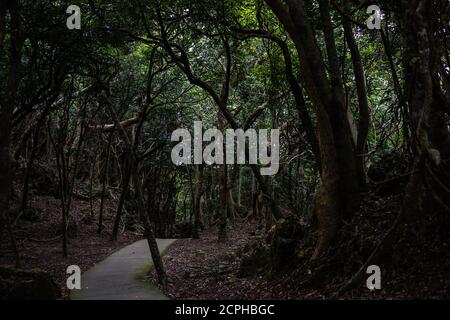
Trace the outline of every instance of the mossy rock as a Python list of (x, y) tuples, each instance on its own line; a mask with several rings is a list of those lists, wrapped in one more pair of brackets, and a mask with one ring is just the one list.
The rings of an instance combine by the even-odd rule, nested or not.
[(270, 250), (270, 265), (271, 271), (279, 271), (283, 266), (287, 266), (295, 261), (299, 241), (304, 235), (304, 231), (296, 215), (292, 214), (280, 219), (268, 232), (265, 240)]
[(243, 251), (241, 260), (239, 268), (239, 275), (243, 276), (250, 275), (254, 274), (267, 269), (267, 268), (270, 263), (270, 249), (265, 243), (262, 238), (246, 246)]
[(0, 267), (0, 300), (51, 300), (58, 299), (61, 295), (61, 289), (58, 287), (49, 273), (39, 269), (24, 270)]
[(280, 271), (284, 267), (286, 267), (298, 260), (297, 253), (299, 242), (304, 236), (304, 231), (297, 216), (293, 214), (290, 214), (276, 222), (264, 237), (258, 239), (246, 245), (241, 254), (241, 259), (239, 272), (241, 276), (250, 275), (259, 272), (271, 273)]

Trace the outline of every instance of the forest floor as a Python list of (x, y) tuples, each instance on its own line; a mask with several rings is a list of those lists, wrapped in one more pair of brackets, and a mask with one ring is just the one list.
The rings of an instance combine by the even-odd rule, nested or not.
[[(229, 224), (228, 239), (225, 243), (217, 243), (217, 231), (214, 227), (204, 231), (200, 239), (181, 239), (171, 246), (163, 258), (169, 279), (169, 285), (165, 293), (169, 298), (178, 299), (326, 299), (331, 298), (338, 288), (347, 281), (361, 264), (392, 223), (398, 209), (398, 199), (380, 198), (371, 200), (365, 204), (364, 209), (355, 219), (360, 222), (353, 224), (353, 230), (346, 230), (360, 235), (356, 240), (355, 248), (366, 248), (364, 252), (347, 259), (354, 264), (350, 271), (344, 272), (338, 271), (331, 273), (320, 284), (307, 286), (302, 285), (304, 278), (297, 268), (286, 268), (280, 272), (269, 275), (263, 272), (256, 272), (245, 276), (240, 273), (241, 254), (245, 246), (258, 238), (260, 233), (255, 222)], [(85, 271), (117, 250), (142, 238), (142, 232), (137, 228), (133, 231), (122, 229), (117, 242), (110, 241), (110, 237), (116, 204), (113, 198), (106, 201), (105, 210), (104, 229), (101, 235), (97, 234), (97, 217), (90, 217), (90, 202), (77, 196), (73, 199), (69, 232), (68, 257), (63, 259), (61, 241), (61, 230), (60, 201), (52, 196), (34, 195), (30, 200), (31, 212), (23, 216), (14, 228), (23, 268), (39, 268), (50, 272), (62, 290), (63, 298), (68, 299), (68, 292), (65, 285), (67, 266), (75, 264)], [(447, 233), (437, 237), (440, 231), (433, 224), (431, 229), (425, 223), (422, 230), (416, 230), (429, 237), (418, 243), (404, 242), (401, 254), (397, 252), (395, 261), (382, 266), (382, 289), (373, 291), (367, 289), (364, 282), (357, 288), (339, 297), (346, 299), (435, 299), (450, 298), (450, 245)], [(14, 257), (8, 241), (4, 241), (0, 245), (0, 266), (14, 266)], [(94, 211), (98, 213), (99, 199), (93, 202)], [(156, 284), (156, 278), (154, 272), (150, 274), (150, 280)]]
[[(68, 298), (68, 291), (66, 285), (67, 274), (66, 270), (69, 265), (78, 265), (83, 273), (87, 270), (117, 250), (142, 238), (141, 232), (137, 231), (121, 230), (117, 241), (110, 241), (111, 232), (116, 205), (110, 200), (106, 201), (104, 215), (104, 227), (100, 236), (97, 232), (97, 217), (90, 218), (90, 202), (83, 199), (73, 198), (70, 224), (68, 230), (68, 255), (65, 259), (62, 252), (60, 204), (60, 200), (50, 196), (35, 195), (30, 200), (29, 207), (33, 209), (21, 217), (14, 229), (22, 266), (23, 269), (39, 268), (50, 273), (61, 288), (63, 300)], [(0, 244), (0, 265), (14, 267), (14, 256), (8, 240), (4, 239)], [(99, 201), (97, 198), (93, 204), (94, 210), (98, 213)]]
[[(217, 230), (213, 228), (205, 231), (199, 239), (181, 239), (169, 248), (163, 259), (170, 282), (164, 294), (173, 299), (330, 299), (340, 286), (348, 281), (354, 271), (344, 274), (340, 272), (331, 273), (318, 285), (302, 286), (303, 279), (298, 269), (286, 269), (281, 272), (269, 275), (255, 272), (249, 276), (242, 276), (239, 269), (240, 253), (245, 245), (257, 236), (258, 232), (255, 227), (255, 223), (243, 223), (229, 226), (228, 241), (221, 243), (217, 243)], [(407, 249), (402, 258), (397, 261), (382, 265), (382, 289), (371, 291), (366, 287), (366, 280), (358, 287), (342, 295), (338, 299), (450, 299), (450, 260), (448, 255), (450, 247), (448, 242), (440, 242), (440, 246), (416, 247)], [(388, 214), (392, 203), (376, 204), (376, 208), (369, 209), (374, 219), (381, 220), (377, 223), (373, 223), (370, 231), (364, 226), (357, 226), (362, 234), (372, 233), (374, 243), (386, 231), (392, 219), (381, 218), (374, 213), (384, 211)], [(156, 285), (156, 276), (154, 271), (149, 277)]]

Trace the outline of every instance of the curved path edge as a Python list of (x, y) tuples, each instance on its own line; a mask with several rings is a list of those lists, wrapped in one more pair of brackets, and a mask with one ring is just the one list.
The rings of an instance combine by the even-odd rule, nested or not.
[[(81, 290), (71, 290), (70, 297), (71, 300), (163, 300), (168, 299), (158, 288), (150, 283), (146, 277), (147, 273), (154, 268), (147, 240), (143, 239), (125, 247), (115, 252), (82, 274), (81, 279)], [(156, 239), (160, 253), (163, 255), (169, 246), (174, 243), (177, 239)]]

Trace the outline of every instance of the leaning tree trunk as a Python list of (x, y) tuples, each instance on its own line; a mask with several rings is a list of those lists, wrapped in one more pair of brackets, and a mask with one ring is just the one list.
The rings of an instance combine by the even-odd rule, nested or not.
[(138, 203), (137, 209), (139, 214), (140, 219), (144, 227), (145, 232), (145, 236), (147, 240), (151, 254), (154, 265), (158, 276), (158, 281), (164, 288), (167, 284), (167, 277), (155, 237), (154, 233), (153, 228), (149, 220), (148, 214), (145, 209), (146, 208), (142, 190), (142, 185), (139, 177), (137, 163), (135, 156), (133, 154), (131, 161), (131, 174), (135, 191), (136, 196)]
[[(132, 179), (138, 204), (137, 208), (140, 219), (144, 227), (145, 234), (157, 274), (159, 283), (164, 287), (167, 285), (167, 277), (155, 237), (152, 225), (151, 224), (148, 213), (145, 208), (146, 208), (143, 194), (141, 180), (139, 177), (138, 167), (139, 163), (136, 155), (134, 146), (131, 142), (127, 133), (121, 124), (112, 104), (109, 96), (110, 92), (107, 88), (103, 94), (99, 96), (101, 103), (105, 104), (109, 109), (110, 114), (126, 147), (126, 153), (128, 156), (128, 163), (131, 179)], [(136, 146), (139, 140), (135, 139)]]
[(120, 222), (124, 206), (125, 200), (127, 196), (129, 189), (130, 179), (130, 171), (129, 158), (127, 154), (125, 157), (125, 164), (123, 169), (122, 178), (122, 188), (119, 199), (118, 204), (116, 215), (114, 220), (113, 229), (111, 235), (111, 241), (117, 241)]

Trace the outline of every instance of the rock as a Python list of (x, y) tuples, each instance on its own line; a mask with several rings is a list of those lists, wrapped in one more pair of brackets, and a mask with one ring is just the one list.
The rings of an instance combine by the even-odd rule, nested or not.
[(261, 271), (272, 272), (278, 272), (283, 266), (287, 266), (298, 258), (297, 252), (299, 240), (304, 236), (303, 229), (297, 216), (291, 214), (280, 220), (269, 230), (264, 238), (260, 238), (246, 246), (243, 250), (239, 273), (243, 276)]
[(303, 229), (298, 218), (293, 213), (280, 220), (270, 229), (266, 236), (266, 241), (270, 247), (270, 251), (271, 271), (279, 271), (282, 266), (286, 266), (294, 261), (297, 256), (298, 241), (303, 238), (304, 234)]
[(244, 250), (239, 268), (239, 275), (242, 276), (250, 275), (261, 271), (265, 270), (270, 263), (270, 249), (263, 241), (259, 240), (247, 246)]

